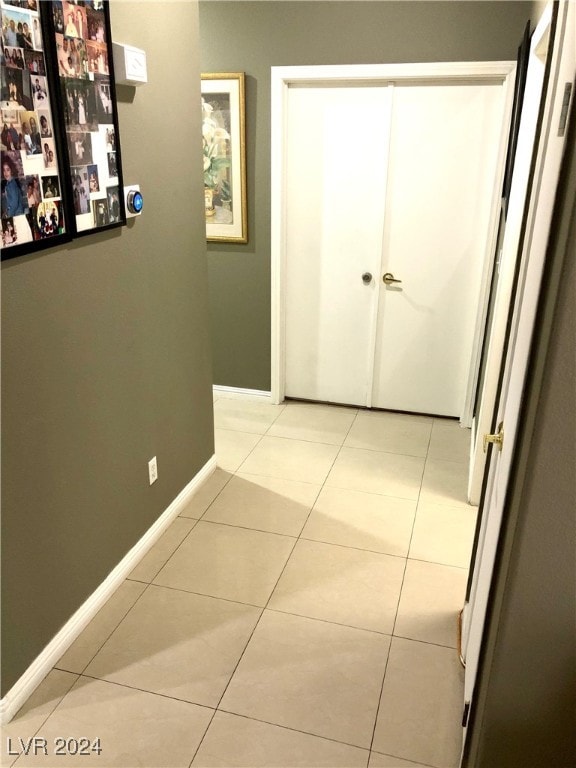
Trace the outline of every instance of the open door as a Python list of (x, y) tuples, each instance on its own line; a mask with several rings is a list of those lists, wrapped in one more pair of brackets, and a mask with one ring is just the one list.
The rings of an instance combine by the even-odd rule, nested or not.
[[(524, 212), (532, 181), (531, 166), (538, 125), (546, 67), (546, 56), (552, 20), (552, 3), (550, 3), (539, 22), (532, 37), (528, 56), (524, 97), (520, 116), (513, 115), (519, 122), (516, 141), (512, 132), (507, 163), (500, 229), (493, 279), (494, 297), (489, 307), (488, 325), (480, 367), (478, 389), (472, 424), (471, 455), (468, 491), (468, 501), (474, 505), (479, 504), (486, 461), (482, 443), (484, 434), (490, 432), (493, 413), (495, 407), (501, 366), (504, 358), (510, 310), (516, 286), (523, 228)], [(522, 79), (522, 71), (519, 65), (517, 77)], [(510, 154), (513, 150), (515, 150), (513, 163)]]
[[(535, 155), (533, 181), (526, 213), (525, 231), (520, 259), (516, 294), (510, 319), (506, 358), (503, 366), (497, 407), (490, 432), (487, 436), (488, 466), (480, 514), (481, 519), (476, 557), (469, 584), (469, 592), (463, 615), (462, 655), (466, 665), (465, 678), (465, 714), (472, 706), (480, 652), (502, 517), (505, 512), (507, 485), (513, 458), (522, 396), (524, 387), (556, 191), (564, 148), (565, 123), (576, 74), (576, 26), (575, 3), (563, 0), (553, 10), (547, 9), (545, 16), (549, 19), (550, 64), (540, 132)], [(463, 724), (466, 737), (466, 713)]]

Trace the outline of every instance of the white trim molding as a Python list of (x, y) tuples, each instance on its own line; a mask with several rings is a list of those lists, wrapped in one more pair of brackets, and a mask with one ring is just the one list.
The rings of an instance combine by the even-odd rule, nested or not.
[(214, 398), (235, 399), (250, 401), (262, 402), (271, 400), (271, 393), (268, 391), (264, 391), (231, 387), (226, 386), (214, 385), (213, 390)]
[(91, 595), (72, 616), (0, 701), (0, 725), (6, 725), (14, 716), (68, 648), (73, 643), (88, 624), (143, 557), (216, 469), (216, 458), (214, 454), (166, 509)]
[[(351, 65), (291, 66), (271, 67), (271, 347), (271, 401), (276, 404), (283, 402), (285, 395), (285, 271), (287, 226), (286, 217), (286, 128), (289, 87), (305, 85), (337, 84), (343, 86), (368, 83), (377, 84), (401, 83), (406, 81), (421, 82), (439, 82), (452, 81), (467, 82), (490, 81), (502, 83), (506, 103), (506, 121), (511, 109), (516, 62), (511, 61), (492, 62), (465, 62)], [(469, 383), (466, 394), (466, 406), (462, 415), (464, 424), (470, 425), (472, 390), (475, 383), (489, 295), (491, 254), (488, 253), (482, 281)], [(497, 231), (503, 163), (493, 189), (497, 190), (492, 205), (490, 248), (494, 245)], [(507, 123), (502, 130), (500, 158), (505, 157), (508, 129)]]

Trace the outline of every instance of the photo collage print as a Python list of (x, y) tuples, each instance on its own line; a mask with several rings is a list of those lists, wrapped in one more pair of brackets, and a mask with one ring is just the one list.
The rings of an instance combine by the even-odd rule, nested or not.
[(39, 0), (3, 0), (0, 7), (2, 20), (1, 43), (2, 48), (0, 105), (2, 126), (0, 137), (2, 174), (1, 187), (2, 247), (7, 248), (29, 242), (52, 238), (65, 232), (66, 225), (62, 203), (57, 151), (54, 138), (52, 100), (47, 80), (46, 62), (39, 13)]

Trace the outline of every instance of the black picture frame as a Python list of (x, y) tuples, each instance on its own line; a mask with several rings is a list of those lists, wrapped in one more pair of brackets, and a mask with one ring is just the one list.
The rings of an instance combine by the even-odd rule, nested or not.
[(126, 224), (123, 188), (123, 180), (109, 8), (109, 0), (43, 0), (47, 12), (43, 14), (47, 35), (51, 40), (52, 69), (58, 81), (59, 131), (67, 171), (64, 180), (70, 207), (70, 221), (73, 238), (117, 228)]
[(2, 20), (2, 44), (0, 105), (2, 124), (0, 136), (0, 149), (2, 169), (1, 238), (2, 245), (1, 254), (2, 261), (71, 241), (72, 231), (67, 185), (63, 183), (66, 173), (66, 158), (58, 132), (59, 110), (58, 84), (53, 76), (51, 64), (51, 39), (46, 36), (44, 22), (47, 7), (39, 0), (1, 0), (0, 5)]

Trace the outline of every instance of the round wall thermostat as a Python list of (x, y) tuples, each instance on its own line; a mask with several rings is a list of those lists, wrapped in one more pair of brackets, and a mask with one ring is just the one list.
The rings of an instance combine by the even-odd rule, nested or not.
[(133, 214), (137, 214), (141, 213), (143, 206), (143, 196), (139, 190), (130, 190), (127, 195), (126, 201), (127, 203), (128, 211)]

